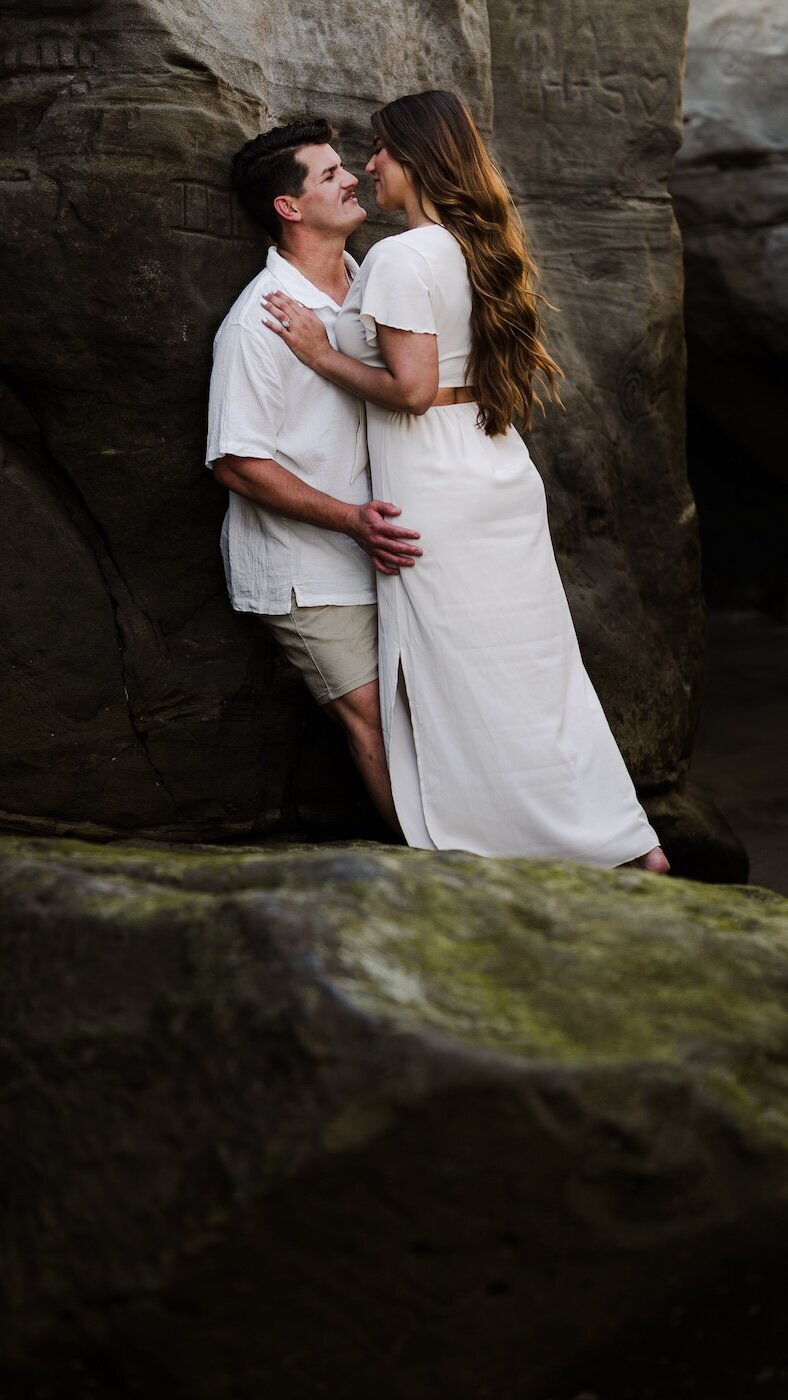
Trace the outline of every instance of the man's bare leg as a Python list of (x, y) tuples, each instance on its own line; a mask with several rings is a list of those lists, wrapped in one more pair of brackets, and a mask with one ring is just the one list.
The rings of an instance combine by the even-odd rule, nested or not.
[(401, 832), (393, 802), (381, 728), (378, 685), (377, 681), (372, 681), (326, 704), (322, 709), (345, 730), (351, 754), (377, 810), (390, 828), (400, 836)]

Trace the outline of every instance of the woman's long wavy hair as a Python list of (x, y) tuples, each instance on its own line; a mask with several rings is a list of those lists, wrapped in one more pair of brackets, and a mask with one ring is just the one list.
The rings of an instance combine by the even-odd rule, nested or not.
[(486, 150), (469, 110), (453, 92), (430, 91), (393, 100), (372, 116), (372, 129), (390, 154), (408, 170), (420, 200), (426, 196), (433, 203), (443, 224), (458, 240), (466, 259), (472, 296), (471, 349), (466, 368), (466, 382), (475, 388), (480, 408), (478, 423), (490, 437), (505, 431), (516, 417), (527, 426), (535, 403), (543, 405), (537, 389), (541, 380), (551, 397), (558, 399), (557, 382), (562, 373), (541, 342), (542, 326), (536, 282), (536, 267), (528, 252), (524, 228), (502, 176)]

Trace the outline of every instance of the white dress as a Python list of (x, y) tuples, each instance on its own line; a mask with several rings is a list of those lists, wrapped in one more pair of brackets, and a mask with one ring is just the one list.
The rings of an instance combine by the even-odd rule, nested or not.
[[(476, 404), (433, 407), (420, 417), (367, 405), (373, 496), (402, 506), (395, 523), (421, 531), (422, 558), (393, 577), (378, 575), (381, 713), (395, 806), (408, 845), (431, 849), (460, 849), (485, 855), (569, 858), (609, 868), (643, 855), (657, 844), (585, 669), (552, 548), (543, 484), (516, 429), (490, 439), (476, 424)], [(371, 365), (383, 366), (377, 339), (377, 324), (437, 335), (440, 387), (463, 385), (470, 344), (470, 293), (464, 256), (454, 237), (441, 226), (428, 226), (381, 240), (368, 254), (336, 321), (339, 350)]]

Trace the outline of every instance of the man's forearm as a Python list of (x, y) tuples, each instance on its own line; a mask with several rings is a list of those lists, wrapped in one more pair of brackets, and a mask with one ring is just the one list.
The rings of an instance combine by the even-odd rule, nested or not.
[(418, 532), (392, 525), (386, 517), (400, 515), (400, 508), (391, 502), (372, 501), (362, 504), (344, 502), (311, 487), (272, 459), (247, 458), (228, 454), (214, 463), (214, 475), (221, 485), (288, 518), (348, 535), (369, 555), (377, 571), (386, 574), (396, 573), (401, 566), (411, 566), (422, 551), (414, 542), (419, 538)]
[(349, 526), (354, 507), (310, 486), (294, 474), (271, 459), (245, 458), (226, 455), (215, 464), (214, 473), (220, 484), (252, 501), (289, 518), (342, 533), (350, 533)]

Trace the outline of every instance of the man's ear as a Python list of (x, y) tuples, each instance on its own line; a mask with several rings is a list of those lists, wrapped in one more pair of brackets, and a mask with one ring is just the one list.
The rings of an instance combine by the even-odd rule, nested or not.
[(283, 195), (275, 198), (273, 206), (278, 216), (282, 221), (289, 222), (296, 222), (301, 221), (302, 217), (300, 212), (294, 204), (290, 196)]

